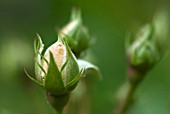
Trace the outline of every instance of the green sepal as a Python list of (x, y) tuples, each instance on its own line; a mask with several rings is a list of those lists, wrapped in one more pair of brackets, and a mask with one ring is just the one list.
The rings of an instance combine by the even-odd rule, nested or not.
[(60, 72), (62, 72), (67, 64), (69, 59), (69, 57), (64, 64), (62, 66), (60, 70)]
[(38, 33), (36, 34), (37, 36), (34, 41), (34, 49), (35, 53), (38, 53), (39, 50), (40, 52), (41, 53), (44, 46), (44, 45), (39, 34)]
[[(44, 74), (46, 75), (46, 73), (42, 66), (40, 65), (36, 59), (35, 60), (35, 61)], [(41, 75), (41, 74), (40, 73), (40, 75)]]
[(66, 89), (64, 85), (63, 80), (61, 76), (61, 74), (56, 64), (53, 56), (51, 52), (50, 53), (50, 61), (47, 74), (45, 77), (45, 88), (47, 91), (48, 92), (55, 95), (60, 95), (65, 93), (66, 91)]
[(66, 85), (66, 87), (68, 91), (72, 91), (77, 85), (78, 81), (83, 77), (85, 70), (86, 69), (81, 69), (78, 75), (71, 81)]
[(71, 21), (72, 21), (76, 19), (79, 19), (81, 21), (82, 20), (81, 16), (81, 12), (80, 8), (73, 8), (71, 14), (70, 22)]
[(86, 27), (82, 25), (83, 26), (80, 26), (76, 33), (74, 37), (75, 37), (76, 47), (75, 49), (76, 53), (80, 54), (82, 52), (88, 48), (90, 41), (90, 34), (87, 28), (88, 27)]
[(41, 60), (41, 55), (40, 54), (42, 53), (44, 45), (42, 42), (41, 38), (37, 33), (37, 39), (35, 39), (34, 44), (35, 56), (35, 60), (38, 62), (35, 62), (35, 72), (37, 81), (41, 82), (42, 84), (41, 73), (42, 71), (40, 67), (39, 68), (39, 64), (41, 66), (42, 61)]
[(128, 50), (133, 42), (134, 41), (134, 37), (135, 37), (133, 33), (131, 32), (127, 32), (125, 38), (125, 43), (124, 41), (125, 45), (124, 43), (126, 52), (128, 52)]
[(84, 67), (85, 71), (84, 77), (85, 76), (95, 76), (100, 79), (102, 79), (102, 76), (100, 71), (98, 67), (84, 60), (79, 60), (81, 59), (77, 60), (79, 67), (79, 69), (83, 69)]
[(66, 73), (65, 74), (63, 78), (64, 78), (64, 84), (66, 85), (71, 81), (78, 75), (79, 71), (78, 63), (77, 62), (76, 58), (71, 51), (71, 50), (68, 45), (65, 39), (63, 37), (62, 41), (63, 39), (64, 44), (66, 47), (67, 53), (67, 57), (68, 61), (64, 69)]
[[(71, 50), (74, 50), (75, 49), (77, 44), (76, 43), (74, 38), (67, 35), (68, 34), (63, 34), (63, 35), (67, 42)], [(62, 37), (61, 36), (60, 33), (58, 37)], [(59, 39), (60, 38), (58, 38), (58, 39)]]
[(42, 64), (44, 60), (45, 61), (47, 65), (48, 63), (49, 65), (49, 63), (45, 57), (39, 52), (37, 53), (40, 55), (42, 62), (41, 62)]
[(28, 78), (34, 82), (34, 83), (39, 85), (43, 87), (44, 87), (43, 83), (38, 82), (36, 79), (32, 78), (33, 77), (29, 75), (25, 69), (24, 70)]

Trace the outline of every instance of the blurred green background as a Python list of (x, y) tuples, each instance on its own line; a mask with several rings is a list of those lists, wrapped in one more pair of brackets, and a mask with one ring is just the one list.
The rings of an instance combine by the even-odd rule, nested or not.
[[(124, 45), (124, 41), (127, 31), (133, 31), (145, 23), (151, 20), (156, 10), (163, 7), (170, 9), (170, 2), (167, 0), (103, 0), (83, 0), (85, 1), (77, 0), (1, 0), (0, 3), (0, 114), (52, 114), (53, 112), (52, 108), (46, 103), (44, 90), (31, 82), (26, 76), (23, 69), (26, 68), (34, 76), (33, 44), (35, 33), (39, 33), (44, 41), (46, 49), (51, 43), (56, 41), (57, 30), (68, 22), (72, 6), (80, 6), (82, 10), (84, 23), (87, 25), (96, 42), (89, 48), (93, 56), (94, 63), (99, 66), (103, 75), (103, 81), (93, 80), (93, 84), (90, 90), (92, 94), (91, 108), (92, 114), (110, 114), (114, 107), (116, 102), (115, 99), (115, 95), (119, 88), (126, 80), (125, 73), (126, 75), (126, 62)], [(129, 110), (127, 114), (170, 114), (170, 56), (168, 53), (165, 58), (150, 72), (148, 74), (145, 80), (141, 84), (136, 93), (136, 101)]]

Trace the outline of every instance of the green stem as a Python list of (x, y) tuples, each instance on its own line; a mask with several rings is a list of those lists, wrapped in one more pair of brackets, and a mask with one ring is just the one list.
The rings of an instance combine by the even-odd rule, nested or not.
[(126, 94), (124, 98), (123, 98), (118, 102), (118, 106), (117, 106), (116, 110), (114, 110), (113, 114), (125, 114), (129, 106), (130, 106), (133, 99), (133, 98), (135, 91), (137, 88), (139, 84), (143, 79), (145, 75), (145, 73), (142, 73), (138, 71), (132, 67), (128, 67), (128, 71), (127, 74), (129, 83), (129, 87)]
[(138, 84), (136, 83), (137, 84), (132, 84), (132, 82), (129, 86), (127, 93), (124, 99), (120, 101), (119, 102), (119, 103), (116, 110), (112, 113), (115, 114), (124, 114), (127, 110), (131, 103), (131, 102), (133, 99), (134, 94)]

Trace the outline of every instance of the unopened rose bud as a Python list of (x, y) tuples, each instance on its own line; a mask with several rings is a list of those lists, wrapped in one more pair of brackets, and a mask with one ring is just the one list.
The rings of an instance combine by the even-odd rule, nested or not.
[[(79, 67), (77, 61), (77, 60), (71, 51), (67, 43), (63, 37), (62, 39), (59, 35), (58, 40), (58, 41), (51, 45), (46, 51), (43, 57), (42, 53), (41, 55), (42, 49), (42, 47), (38, 48), (35, 49), (37, 53), (34, 54), (36, 54), (35, 57), (36, 64), (35, 65), (37, 74), (36, 72), (36, 74), (37, 80), (35, 80), (31, 77), (29, 75), (29, 78), (40, 85), (44, 87), (47, 92), (54, 95), (62, 95), (68, 93), (74, 89), (77, 85), (78, 82), (84, 73), (84, 69), (79, 69)], [(36, 46), (43, 46), (40, 36), (38, 36), (38, 45)]]
[(51, 45), (46, 51), (43, 57), (42, 53), (43, 49), (43, 44), (39, 35), (38, 36), (38, 41), (35, 46), (35, 60), (36, 80), (27, 74), (27, 71), (26, 73), (29, 78), (34, 82), (42, 86), (46, 91), (47, 95), (47, 99), (50, 104), (58, 111), (61, 111), (68, 101), (69, 97), (69, 93), (76, 87), (79, 80), (83, 77), (84, 73), (84, 68), (81, 69), (79, 68), (77, 60), (71, 51), (67, 43), (63, 37), (62, 39), (60, 35), (58, 38), (58, 41)]
[(151, 68), (156, 61), (157, 61), (158, 53), (155, 47), (155, 46), (154, 42), (151, 41), (152, 27), (148, 24), (144, 26), (140, 31), (137, 36), (137, 40), (136, 38), (135, 40), (129, 47), (127, 51), (127, 54), (129, 65), (133, 67), (140, 72), (144, 72)]
[(146, 24), (137, 34), (136, 38), (127, 48), (127, 53), (129, 64), (134, 68), (140, 72), (146, 72), (150, 69), (157, 63), (161, 60), (164, 54), (165, 48), (168, 40), (168, 31), (167, 33), (169, 27), (168, 18), (167, 12), (160, 12), (156, 14), (153, 20), (150, 24)]

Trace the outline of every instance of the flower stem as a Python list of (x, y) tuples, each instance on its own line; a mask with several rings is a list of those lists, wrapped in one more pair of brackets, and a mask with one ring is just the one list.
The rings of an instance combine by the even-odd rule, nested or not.
[(133, 100), (133, 97), (138, 84), (137, 83), (135, 84), (130, 83), (129, 87), (127, 91), (127, 93), (125, 97), (126, 98), (124, 98), (118, 102), (118, 105), (116, 109), (113, 113), (114, 114), (125, 114), (125, 113), (130, 105), (132, 100)]
[(125, 97), (121, 98), (121, 99), (118, 103), (116, 110), (113, 111), (113, 114), (125, 114), (127, 110), (131, 104), (134, 96), (134, 94), (139, 84), (143, 79), (145, 75), (145, 73), (143, 73), (139, 72), (131, 67), (128, 67), (128, 71), (127, 73), (129, 84), (127, 91), (127, 94), (126, 92)]

